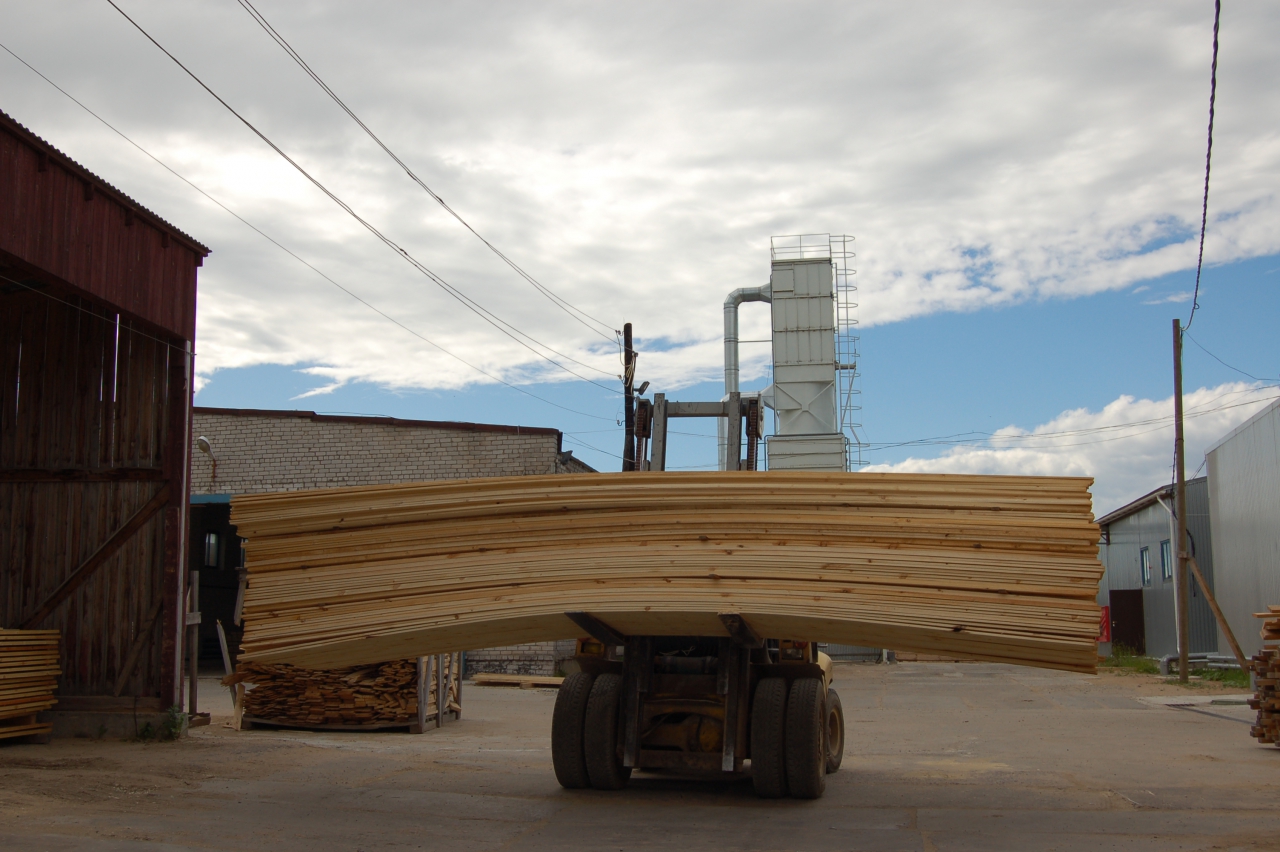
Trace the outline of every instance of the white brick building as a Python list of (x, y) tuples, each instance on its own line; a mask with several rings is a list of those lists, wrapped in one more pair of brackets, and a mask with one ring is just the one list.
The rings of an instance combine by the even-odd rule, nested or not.
[[(219, 656), (215, 621), (221, 621), (237, 644), (239, 633), (230, 625), (242, 557), (229, 520), (229, 500), (238, 494), (408, 482), (471, 477), (594, 472), (592, 468), (561, 449), (562, 434), (556, 429), (470, 423), (403, 420), (393, 418), (319, 415), (308, 411), (274, 411), (196, 407), (193, 412), (191, 565), (201, 570), (202, 656), (214, 662)], [(572, 641), (469, 651), (467, 670), (521, 674), (553, 674), (562, 660), (573, 654)], [(206, 438), (212, 453), (201, 451), (198, 438)]]

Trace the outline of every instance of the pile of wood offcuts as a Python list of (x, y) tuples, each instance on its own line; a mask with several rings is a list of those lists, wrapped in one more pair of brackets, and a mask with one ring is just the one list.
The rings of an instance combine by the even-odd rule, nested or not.
[[(418, 719), (420, 674), (418, 660), (412, 659), (365, 666), (323, 670), (313, 670), (285, 664), (241, 664), (234, 675), (224, 679), (224, 684), (244, 683), (253, 685), (244, 692), (243, 707), (245, 716), (257, 721), (304, 726), (367, 726), (410, 725)], [(434, 690), (424, 690), (428, 716), (435, 713), (436, 696)], [(445, 655), (440, 658), (445, 668), (444, 674), (447, 679), (451, 662), (456, 666), (456, 657)]]
[(57, 690), (57, 679), (61, 672), (59, 664), (59, 630), (16, 630), (0, 629), (0, 739), (50, 734), (51, 725), (37, 722), (36, 714), (40, 711), (50, 709), (58, 702), (53, 693)]
[(711, 473), (657, 472), (505, 477), (241, 496), (233, 499), (231, 520), (248, 542), (243, 660), (327, 668), (459, 650), (579, 637), (586, 634), (567, 613), (585, 613), (621, 635), (728, 636), (720, 614), (738, 613), (759, 635), (935, 653), (1085, 672), (1095, 671), (1099, 612), (1095, 599), (1102, 574), (1088, 478), (789, 472)]
[(1255, 613), (1255, 617), (1265, 619), (1261, 633), (1264, 646), (1260, 653), (1251, 658), (1251, 667), (1255, 676), (1256, 693), (1248, 705), (1259, 712), (1250, 734), (1262, 743), (1273, 743), (1280, 747), (1280, 656), (1280, 631), (1280, 606), (1271, 605), (1266, 613)]

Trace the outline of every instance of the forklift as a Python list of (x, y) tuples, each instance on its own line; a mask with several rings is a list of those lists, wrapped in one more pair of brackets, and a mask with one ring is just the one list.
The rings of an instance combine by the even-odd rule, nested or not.
[[(832, 661), (813, 641), (762, 636), (740, 612), (721, 612), (722, 636), (623, 635), (600, 616), (585, 612), (565, 613), (583, 632), (557, 696), (552, 723), (552, 756), (557, 781), (567, 789), (621, 790), (635, 770), (676, 772), (736, 778), (748, 773), (759, 797), (815, 799), (824, 795), (827, 774), (839, 770), (844, 751), (844, 718), (839, 696), (832, 686)], [(653, 476), (665, 469), (668, 421), (679, 417), (714, 417), (719, 423), (720, 468), (729, 476), (759, 469), (764, 407), (775, 410), (777, 429), (768, 439), (768, 463), (771, 469), (847, 471), (849, 466), (848, 417), (856, 372), (847, 314), (850, 275), (848, 237), (808, 236), (774, 239), (770, 282), (762, 287), (735, 289), (725, 301), (725, 397), (719, 402), (677, 402), (655, 392), (653, 400), (636, 399), (632, 387), (636, 360), (629, 323), (624, 329), (626, 421), (623, 470)], [(764, 392), (743, 395), (738, 388), (738, 306), (744, 302), (771, 303), (774, 383)]]

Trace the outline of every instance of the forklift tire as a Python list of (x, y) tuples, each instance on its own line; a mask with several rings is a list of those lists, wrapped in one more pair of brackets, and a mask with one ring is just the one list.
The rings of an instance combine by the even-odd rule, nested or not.
[(833, 773), (838, 771), (842, 763), (844, 748), (844, 718), (841, 702), (838, 694), (835, 690), (828, 688), (826, 700), (826, 729), (824, 733), (826, 752), (826, 773)]
[(757, 685), (752, 703), (750, 738), (753, 786), (757, 795), (762, 798), (780, 798), (787, 795), (786, 742), (787, 683), (784, 678), (762, 678)]
[(587, 705), (594, 678), (592, 674), (580, 671), (567, 676), (560, 686), (553, 713), (551, 744), (553, 763), (556, 777), (561, 786), (567, 789), (581, 789), (591, 786), (584, 755), (584, 725)]
[(600, 790), (618, 790), (625, 786), (632, 772), (631, 767), (624, 767), (619, 740), (621, 697), (623, 678), (619, 674), (607, 673), (598, 676), (592, 685), (586, 707), (584, 733), (584, 756), (591, 787)]
[(822, 678), (798, 678), (792, 682), (787, 702), (786, 723), (786, 769), (787, 785), (793, 798), (816, 799), (821, 797), (825, 791), (828, 755), (825, 735), (827, 712), (824, 684)]

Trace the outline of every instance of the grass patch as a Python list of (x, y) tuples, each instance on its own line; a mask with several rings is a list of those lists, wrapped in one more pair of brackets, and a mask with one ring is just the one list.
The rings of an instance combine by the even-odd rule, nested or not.
[(1240, 669), (1206, 669), (1194, 671), (1204, 681), (1213, 681), (1229, 686), (1236, 686), (1247, 690), (1250, 685), (1249, 673)]
[(1138, 655), (1128, 648), (1122, 645), (1113, 645), (1112, 654), (1101, 662), (1100, 666), (1145, 674), (1159, 674), (1159, 665), (1154, 659)]

